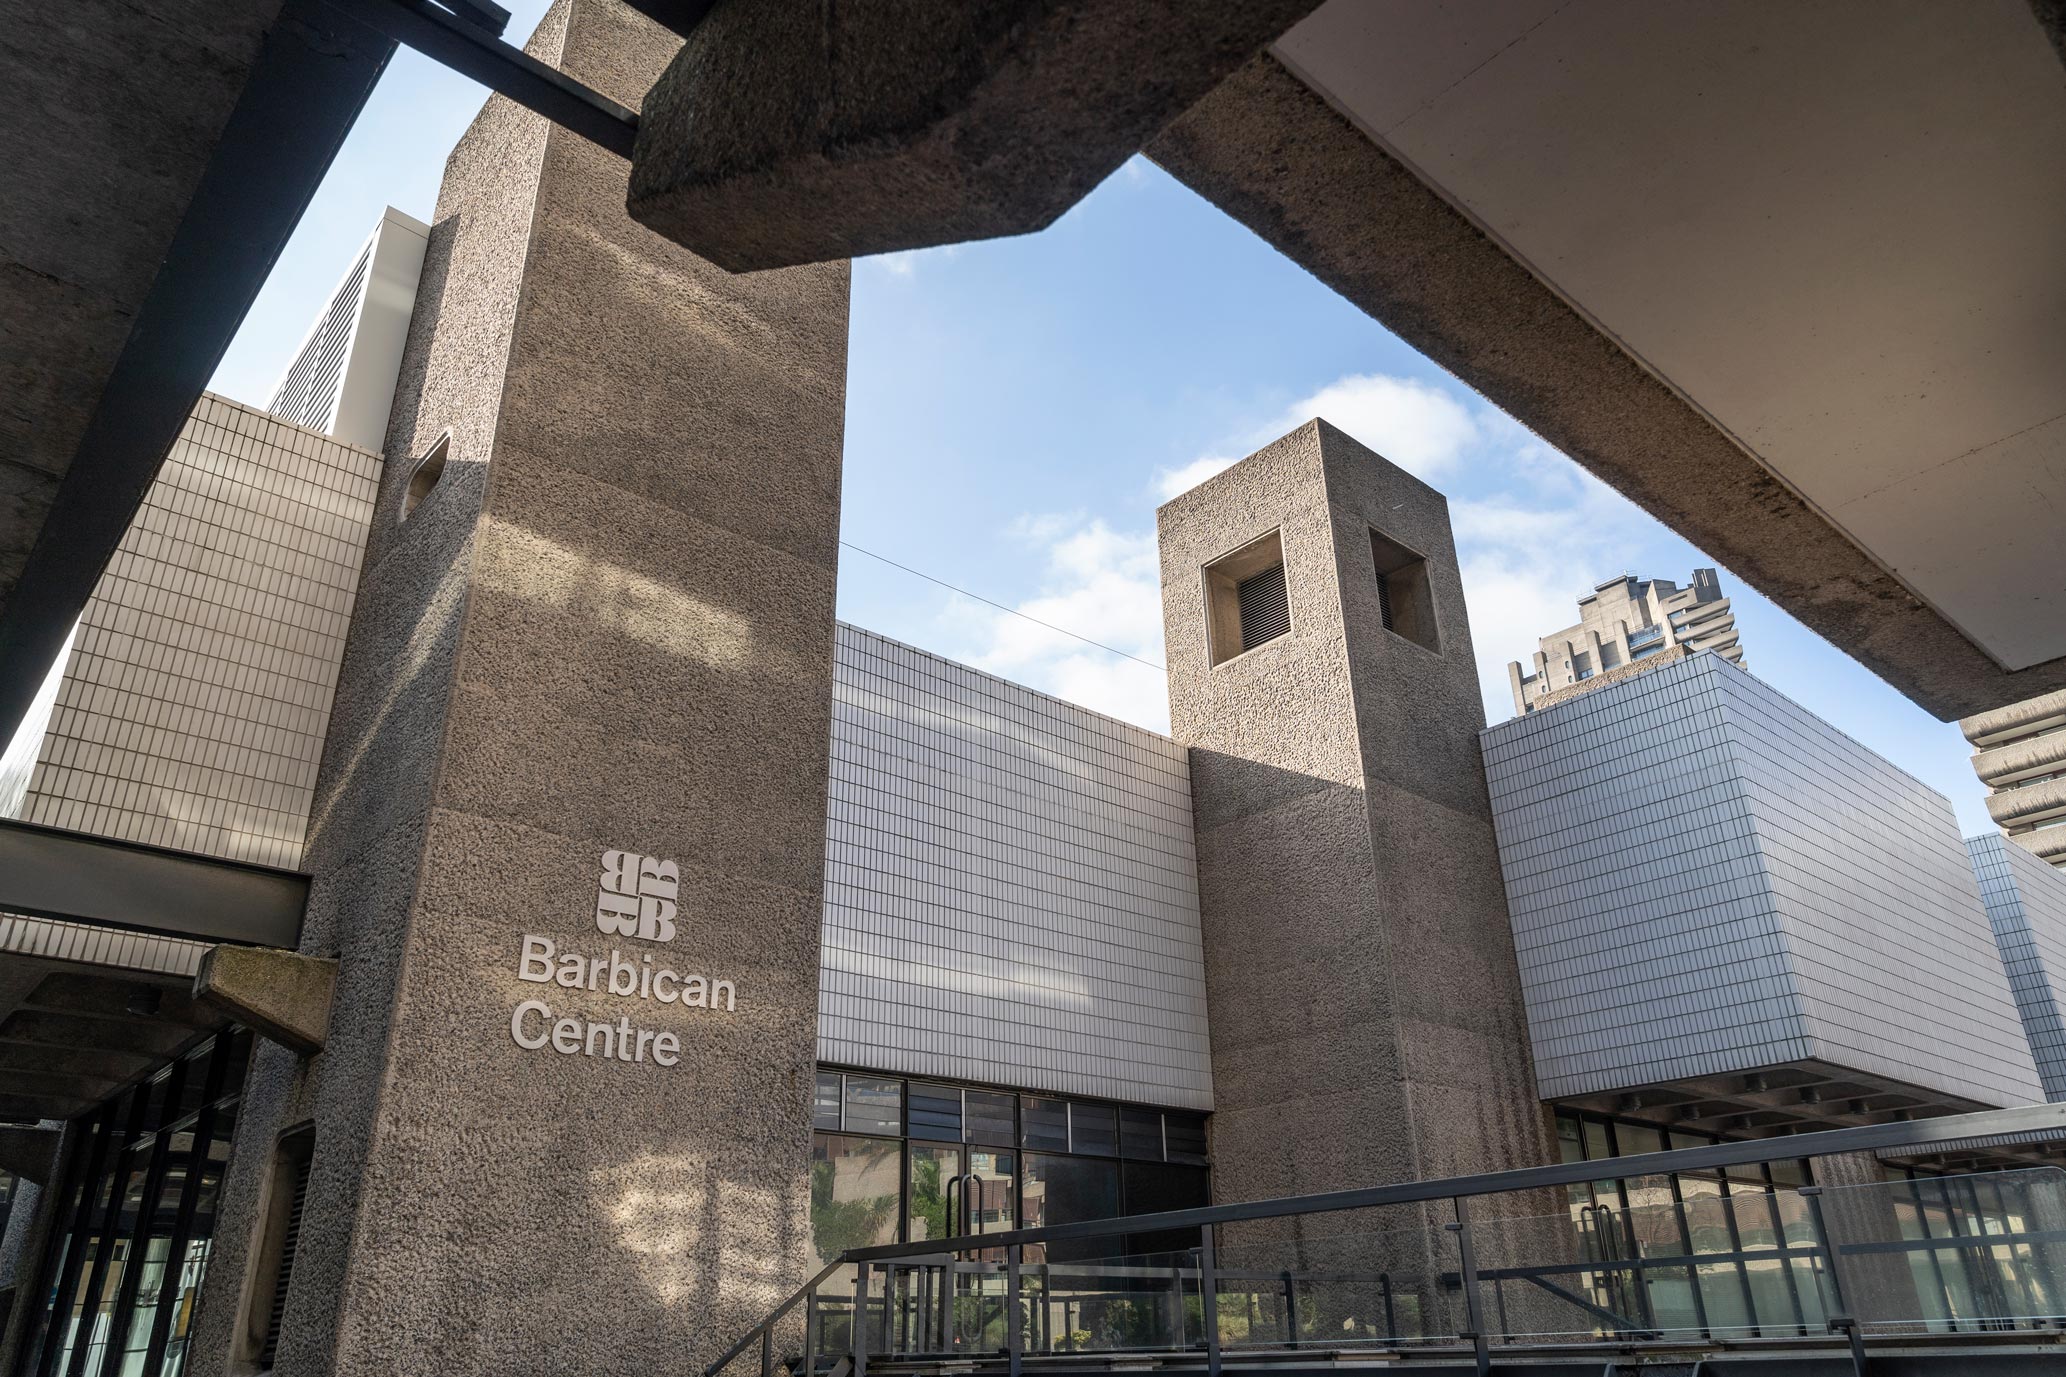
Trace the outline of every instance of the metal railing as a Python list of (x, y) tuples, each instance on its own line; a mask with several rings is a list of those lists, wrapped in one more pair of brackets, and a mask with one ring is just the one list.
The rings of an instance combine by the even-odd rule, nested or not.
[[(1151, 1349), (1202, 1354), (1208, 1377), (1218, 1377), (1226, 1349), (1469, 1347), (1480, 1373), (1489, 1371), (1492, 1344), (1713, 1337), (1842, 1335), (1861, 1373), (1868, 1336), (2036, 1329), (2066, 1323), (2066, 1171), (2003, 1172), (1995, 1220), (1931, 1230), (1929, 1218), (1949, 1212), (1910, 1182), (1769, 1192), (1753, 1245), (1732, 1197), (1622, 1210), (1471, 1218), (1474, 1199), (1582, 1185), (1610, 1175), (1624, 1180), (2022, 1134), (2066, 1133), (2066, 1105), (2043, 1105), (1292, 1197), (845, 1250), (703, 1370), (715, 1377), (758, 1341), (763, 1377), (774, 1377), (776, 1329), (801, 1305), (806, 1308), (801, 1374), (814, 1377), (829, 1350), (858, 1377), (873, 1357), (1001, 1357), (1013, 1377), (1028, 1354)], [(1329, 1231), (1296, 1223), (1317, 1216), (1443, 1205), (1453, 1217), (1434, 1228)], [(1781, 1299), (1717, 1319), (1701, 1290), (1720, 1267), (1736, 1268), (1744, 1295)], [(1197, 1246), (1174, 1253), (1128, 1254), (1127, 1237), (1196, 1230)], [(851, 1298), (819, 1295), (826, 1281), (851, 1268)], [(1700, 1234), (1732, 1239), (1730, 1248), (1695, 1247)], [(1862, 1295), (1877, 1308), (1862, 1321), (1856, 1308)], [(844, 1345), (827, 1340), (843, 1316)]]

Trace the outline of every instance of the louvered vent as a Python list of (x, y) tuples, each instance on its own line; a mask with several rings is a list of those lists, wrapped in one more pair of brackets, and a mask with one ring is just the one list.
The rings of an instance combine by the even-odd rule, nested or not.
[(1390, 576), (1380, 571), (1376, 578), (1381, 624), (1385, 630), (1397, 632), (1398, 628), (1395, 621)]
[(281, 1164), (292, 1173), (290, 1201), (281, 1240), (278, 1266), (268, 1317), (264, 1343), (259, 1359), (260, 1367), (271, 1367), (275, 1360), (306, 1201), (311, 1162), (307, 1156), (296, 1154)]
[(1289, 629), (1288, 603), (1283, 565), (1278, 564), (1239, 581), (1236, 590), (1239, 613), (1241, 650), (1247, 651), (1286, 634)]
[(336, 419), (343, 370), (359, 314), (373, 248), (370, 240), (342, 282), (280, 383), (266, 410), (282, 419), (327, 434)]

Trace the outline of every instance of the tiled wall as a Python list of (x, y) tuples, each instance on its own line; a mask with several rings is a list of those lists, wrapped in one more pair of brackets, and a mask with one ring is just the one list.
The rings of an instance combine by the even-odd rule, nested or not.
[(289, 868), (300, 861), (312, 790), (354, 597), (380, 457), (205, 393), (167, 459), (82, 615), (19, 816), (27, 821)]
[(1732, 758), (1747, 786), (1768, 884), (1784, 923), (1796, 977), (1822, 1058), (1993, 1104), (2023, 1105), (2039, 1098), (2035, 1072), (1950, 801), (1754, 677), (1716, 664), (1705, 670), (1716, 684)]
[(1211, 1092), (1188, 770), (1184, 749), (1162, 737), (853, 627), (840, 626), (837, 641), (819, 1043), (820, 1060), (878, 1069), (1193, 1108), (1210, 1108)]
[(2066, 1101), (2066, 970), (2066, 875), (2003, 837), (1997, 832), (1968, 839), (1966, 844), (2010, 984), (2015, 997), (2048, 1101)]
[(1752, 677), (1711, 655), (1700, 655), (1485, 731), (1485, 758), (1542, 1094), (1553, 1099), (1815, 1058), (1987, 1103), (2028, 1103), (2037, 1086), (1948, 802)]

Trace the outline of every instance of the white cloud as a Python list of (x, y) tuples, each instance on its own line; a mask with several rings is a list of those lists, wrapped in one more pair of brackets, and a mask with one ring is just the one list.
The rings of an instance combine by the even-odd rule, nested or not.
[(1275, 429), (1279, 435), (1314, 417), (1322, 418), (1419, 478), (1428, 479), (1453, 467), (1463, 454), (1487, 437), (1477, 415), (1447, 390), (1418, 380), (1374, 374), (1345, 376), (1296, 403), (1280, 417)]
[(1162, 500), (1167, 501), (1196, 486), (1237, 462), (1237, 458), (1215, 455), (1201, 457), (1175, 469), (1159, 469), (1155, 479), (1155, 489)]
[(1101, 520), (1052, 514), (1022, 519), (1013, 529), (1014, 537), (1045, 552), (1041, 593), (1018, 604), (1019, 617), (959, 599), (947, 611), (952, 637), (962, 648), (955, 656), (1003, 677), (1154, 730), (1167, 731), (1167, 698), (1163, 676), (1151, 667), (1084, 643), (1081, 636), (1157, 665), (1162, 655), (1159, 564), (1153, 532), (1117, 532)]
[[(1411, 379), (1359, 373), (1335, 380), (1187, 464), (1157, 471), (1151, 489), (1164, 500), (1180, 494), (1317, 414), (1421, 478), (1445, 476), (1468, 495), (1453, 495), (1451, 509), (1482, 694), (1490, 721), (1512, 714), (1505, 664), (1531, 655), (1537, 638), (1575, 619), (1575, 601), (1591, 582), (1639, 565), (1652, 531), (1634, 507), (1507, 417), (1456, 389)], [(1040, 592), (1017, 605), (1025, 615), (1158, 664), (1162, 659), (1159, 561), (1152, 529), (1130, 532), (1078, 513), (1025, 516), (1007, 534), (1039, 553), (1043, 569)], [(1073, 638), (972, 602), (957, 600), (946, 614), (953, 655), (999, 675), (1156, 730), (1167, 730), (1166, 688), (1162, 674)]]
[(909, 278), (915, 274), (921, 250), (908, 250), (880, 254), (862, 260), (893, 277)]
[[(1243, 457), (1317, 417), (1323, 419), (1418, 477), (1428, 480), (1453, 468), (1464, 454), (1494, 440), (1515, 443), (1492, 419), (1498, 414), (1469, 407), (1447, 389), (1418, 380), (1379, 374), (1349, 374), (1288, 405), (1271, 419), (1236, 437), (1228, 447)], [(1172, 498), (1237, 462), (1217, 452), (1156, 473), (1153, 486), (1163, 501)], [(1506, 421), (1505, 426), (1525, 441), (1533, 442), (1524, 430)]]

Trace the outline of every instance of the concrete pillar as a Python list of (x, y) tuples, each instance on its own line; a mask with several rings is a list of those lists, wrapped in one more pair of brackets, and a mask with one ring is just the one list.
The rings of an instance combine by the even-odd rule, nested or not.
[[(1216, 1105), (1213, 1127), (1216, 1196), (1225, 1201), (1337, 1189), (1543, 1163), (1552, 1159), (1545, 1112), (1537, 1095), (1477, 736), (1484, 718), (1446, 505), (1441, 495), (1324, 422), (1313, 421), (1162, 508), (1158, 514), (1173, 735), (1190, 746)], [(1289, 633), (1241, 653), (1208, 626), (1228, 568), (1240, 574), (1246, 554), (1273, 539), (1279, 544), (1290, 613)], [(1551, 1211), (1554, 1201), (1483, 1201), (1480, 1214)], [(1386, 595), (1396, 631), (1385, 629), (1378, 576), (1390, 565)]]
[[(307, 865), (315, 876), (304, 953), (340, 959), (325, 1051), (306, 1061), (262, 1045), (249, 1081), (196, 1350), (196, 1372), (250, 1371), (275, 1262), (264, 1220), (294, 1165), (279, 1135), (312, 1123), (309, 1190), (275, 1370), (298, 1374), (694, 1371), (802, 1280), (826, 789), (848, 288), (845, 263), (733, 278), (627, 219), (625, 162), (496, 98), (449, 159), (388, 437), (386, 464), (316, 799)], [(678, 41), (614, 0), (559, 0), (529, 45), (537, 57), (635, 107)], [(633, 1061), (554, 1047), (559, 1019), (567, 1046), (598, 1047), (590, 1025), (632, 1028)], [(613, 951), (640, 992), (612, 996)], [(520, 979), (529, 937), (534, 969), (578, 984)], [(664, 1000), (643, 973), (676, 971)]]
[[(1906, 1185), (1870, 1151), (1818, 1157), (1812, 1161), (1815, 1182), (1824, 1187), (1823, 1215), (1834, 1246), (1896, 1242), (1904, 1237), (1903, 1212), (1909, 1198)], [(1846, 1302), (1855, 1318), (1881, 1331), (1914, 1331), (1930, 1312), (1918, 1292), (1909, 1256), (1901, 1253), (1844, 1254), (1841, 1260)], [(1957, 1255), (1947, 1252), (1943, 1258), (1955, 1265)]]

